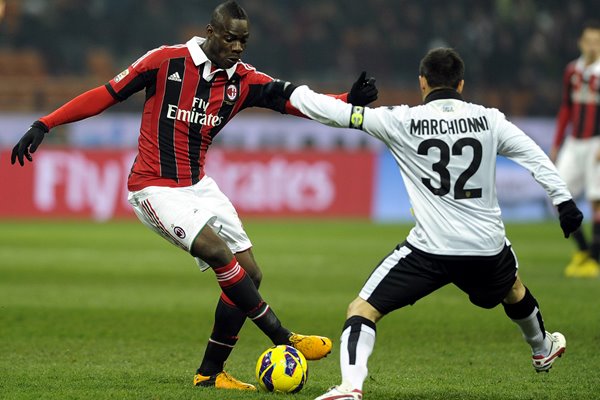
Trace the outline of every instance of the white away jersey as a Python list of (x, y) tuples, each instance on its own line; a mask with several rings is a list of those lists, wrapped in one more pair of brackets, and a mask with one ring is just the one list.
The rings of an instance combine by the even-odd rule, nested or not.
[(383, 141), (391, 151), (399, 167), (410, 198), (416, 223), (407, 239), (410, 244), (428, 253), (443, 255), (472, 255), (485, 256), (499, 253), (507, 241), (496, 194), (495, 179), (497, 154), (507, 157), (530, 171), (535, 179), (546, 190), (555, 206), (570, 199), (571, 195), (552, 163), (538, 145), (513, 124), (499, 111), (463, 101), (455, 90), (442, 90), (431, 93), (426, 104), (414, 107), (405, 106), (370, 108), (357, 107), (312, 91), (307, 86), (301, 86), (294, 91), (290, 99), (292, 105), (310, 118), (332, 126), (358, 128)]

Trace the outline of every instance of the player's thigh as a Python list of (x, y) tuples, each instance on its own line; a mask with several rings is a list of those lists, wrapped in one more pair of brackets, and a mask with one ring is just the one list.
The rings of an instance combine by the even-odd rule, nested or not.
[(565, 182), (569, 190), (575, 198), (579, 197), (583, 192), (585, 187), (585, 180), (588, 156), (589, 152), (582, 141), (568, 137), (565, 142), (560, 151), (556, 162), (556, 166), (559, 174)]
[(233, 258), (233, 254), (226, 244), (212, 228), (208, 227), (201, 230), (193, 241), (190, 252), (195, 258), (197, 260), (214, 268), (222, 267), (229, 264)]
[(517, 277), (518, 267), (518, 262), (515, 254), (510, 246), (506, 245), (498, 255), (491, 257), (475, 257), (448, 265), (448, 269), (449, 273), (452, 277), (452, 282), (463, 291), (469, 295), (469, 299), (473, 304), (483, 308), (492, 308), (501, 303), (504, 298), (508, 295), (514, 284)]
[(242, 252), (251, 248), (252, 244), (245, 230), (237, 212), (229, 199), (220, 189), (216, 183), (212, 178), (205, 176), (198, 184), (193, 187), (194, 192), (203, 209), (216, 217), (211, 223), (214, 229), (218, 234), (227, 244), (230, 249), (234, 254)]
[(392, 311), (414, 303), (432, 292), (449, 283), (449, 279), (439, 268), (435, 261), (428, 259), (426, 255), (411, 248), (405, 243), (399, 245), (378, 264), (367, 280), (359, 293), (359, 297), (366, 301), (384, 315)]
[(194, 196), (180, 188), (156, 187), (149, 187), (139, 191), (130, 193), (128, 198), (137, 216), (143, 223), (165, 239), (188, 252), (191, 252), (192, 245), (197, 236), (204, 227), (211, 224), (216, 218), (211, 212), (197, 208)]

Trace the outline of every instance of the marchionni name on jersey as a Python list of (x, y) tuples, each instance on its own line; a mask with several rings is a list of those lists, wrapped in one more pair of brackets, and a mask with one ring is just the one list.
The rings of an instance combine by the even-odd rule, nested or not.
[(410, 133), (413, 135), (429, 135), (452, 134), (477, 133), (489, 131), (489, 124), (486, 116), (479, 116), (481, 117), (463, 118), (451, 120), (437, 119), (428, 119), (418, 120), (412, 119), (410, 123)]

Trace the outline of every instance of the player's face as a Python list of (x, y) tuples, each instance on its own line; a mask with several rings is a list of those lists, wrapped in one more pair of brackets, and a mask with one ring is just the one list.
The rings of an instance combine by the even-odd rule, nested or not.
[(245, 50), (247, 41), (249, 37), (248, 20), (225, 18), (222, 24), (210, 25), (207, 28), (207, 38), (203, 49), (208, 57), (217, 67), (225, 69), (229, 68), (236, 64), (240, 59), (243, 52)]
[(587, 28), (589, 29), (585, 29), (579, 41), (579, 46), (582, 54), (587, 63), (592, 63), (597, 60), (600, 56), (600, 29), (591, 29)]

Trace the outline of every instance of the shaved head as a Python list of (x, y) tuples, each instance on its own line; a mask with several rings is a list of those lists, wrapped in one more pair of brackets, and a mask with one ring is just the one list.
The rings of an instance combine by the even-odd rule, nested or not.
[(228, 1), (219, 5), (214, 9), (211, 20), (206, 29), (206, 40), (202, 43), (201, 47), (211, 62), (220, 68), (226, 69), (230, 68), (240, 61), (241, 56), (246, 47), (246, 44), (249, 37), (249, 24), (247, 15), (244, 9), (238, 5), (236, 1)]
[(211, 18), (210, 25), (222, 27), (227, 19), (231, 19), (248, 20), (248, 17), (245, 11), (236, 1), (231, 0), (217, 6), (214, 10)]

